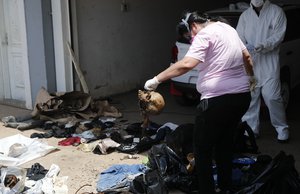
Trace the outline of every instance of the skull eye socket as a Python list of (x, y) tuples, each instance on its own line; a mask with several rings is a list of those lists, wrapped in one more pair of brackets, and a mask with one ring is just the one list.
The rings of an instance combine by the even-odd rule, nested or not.
[(146, 97), (147, 100), (150, 100), (151, 99), (151, 95), (149, 93)]

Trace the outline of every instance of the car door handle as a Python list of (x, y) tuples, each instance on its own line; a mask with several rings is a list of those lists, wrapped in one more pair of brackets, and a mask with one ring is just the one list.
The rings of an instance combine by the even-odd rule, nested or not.
[(289, 51), (285, 53), (287, 54), (285, 55), (290, 55), (294, 52), (291, 51)]

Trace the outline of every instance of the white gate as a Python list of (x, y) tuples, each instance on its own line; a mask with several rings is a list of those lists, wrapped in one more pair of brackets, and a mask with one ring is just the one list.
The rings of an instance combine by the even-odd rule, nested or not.
[(25, 21), (24, 6), (24, 0), (0, 0), (0, 24), (1, 46), (0, 55), (1, 59), (0, 68), (0, 73), (2, 73), (0, 80), (0, 99), (9, 99), (24, 102), (25, 108), (32, 108), (30, 89), (29, 73), (28, 62), (27, 50), (26, 31)]

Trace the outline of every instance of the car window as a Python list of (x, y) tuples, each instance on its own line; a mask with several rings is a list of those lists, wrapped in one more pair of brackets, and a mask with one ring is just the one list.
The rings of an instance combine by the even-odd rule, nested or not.
[(300, 8), (295, 8), (297, 9), (290, 9), (285, 11), (287, 19), (287, 27), (285, 36), (284, 41), (290, 41), (295, 39), (299, 39), (300, 37), (300, 28), (298, 26), (300, 23)]

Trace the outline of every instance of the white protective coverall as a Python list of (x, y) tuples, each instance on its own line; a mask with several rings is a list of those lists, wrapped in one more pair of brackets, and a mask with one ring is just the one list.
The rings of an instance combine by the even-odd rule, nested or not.
[(269, 110), (271, 123), (275, 128), (278, 134), (277, 139), (280, 140), (287, 140), (289, 136), (288, 126), (286, 120), (285, 108), (282, 101), (281, 92), (279, 54), (279, 46), (283, 39), (286, 31), (287, 20), (284, 11), (277, 5), (270, 3), (270, 1), (266, 0), (260, 12), (259, 17), (251, 5), (248, 9), (243, 12), (239, 19), (238, 24), (236, 29), (241, 39), (247, 47), (260, 47), (262, 50), (253, 53), (252, 56), (254, 64), (254, 75), (257, 81), (257, 87), (251, 92), (252, 98), (249, 109), (243, 117), (242, 120), (247, 122), (254, 132), (254, 133), (259, 134), (259, 118), (261, 99), (261, 94)]

